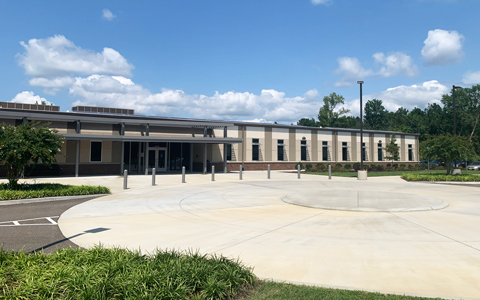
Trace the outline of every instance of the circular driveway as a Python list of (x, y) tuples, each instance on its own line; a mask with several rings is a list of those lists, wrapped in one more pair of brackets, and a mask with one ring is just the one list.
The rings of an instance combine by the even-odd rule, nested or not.
[[(122, 190), (122, 177), (88, 177), (68, 180), (83, 184), (89, 181), (111, 187), (113, 194), (77, 205), (61, 215), (58, 223), (63, 234), (73, 242), (83, 247), (89, 247), (99, 243), (109, 246), (122, 246), (147, 252), (159, 248), (193, 249), (205, 253), (216, 253), (239, 259), (254, 269), (255, 274), (262, 278), (324, 286), (418, 295), (471, 298), (480, 297), (480, 191), (479, 187), (406, 182), (397, 177), (377, 177), (362, 181), (346, 178), (302, 175), (299, 181), (293, 173), (272, 172), (272, 180), (266, 180), (266, 172), (244, 172), (244, 180), (238, 180), (238, 174), (216, 174), (216, 182), (210, 182), (210, 175), (187, 175), (187, 183), (182, 185), (180, 175), (157, 175), (157, 186), (150, 186), (150, 176), (129, 176), (129, 190)], [(399, 211), (390, 207), (379, 211), (344, 211), (300, 206), (307, 202), (315, 206), (319, 199), (327, 199), (331, 206), (339, 201), (331, 201), (335, 193), (347, 199), (375, 199), (373, 207), (384, 206), (384, 201), (405, 202), (407, 206), (424, 201), (435, 205), (423, 206), (424, 211)]]

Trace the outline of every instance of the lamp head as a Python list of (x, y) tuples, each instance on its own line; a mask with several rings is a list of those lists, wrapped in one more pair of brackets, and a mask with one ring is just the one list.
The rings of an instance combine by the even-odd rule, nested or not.
[(365, 82), (363, 81), (357, 81), (357, 84), (363, 84)]

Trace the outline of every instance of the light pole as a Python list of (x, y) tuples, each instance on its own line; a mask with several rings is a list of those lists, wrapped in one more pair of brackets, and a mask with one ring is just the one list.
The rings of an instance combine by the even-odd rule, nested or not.
[(453, 105), (453, 126), (454, 126), (453, 130), (453, 134), (456, 135), (456, 115), (455, 94), (455, 90), (458, 89), (462, 89), (462, 87), (453, 85), (452, 91)]
[(360, 145), (361, 151), (361, 161), (360, 168), (362, 171), (364, 170), (363, 165), (363, 150), (364, 152), (363, 145), (363, 112), (362, 93), (362, 86), (364, 82), (362, 81), (357, 81), (357, 85), (358, 83), (360, 86), (360, 129), (361, 141)]

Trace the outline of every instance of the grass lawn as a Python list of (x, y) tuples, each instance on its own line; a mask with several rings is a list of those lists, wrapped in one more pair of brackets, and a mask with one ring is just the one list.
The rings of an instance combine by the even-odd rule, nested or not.
[(108, 188), (100, 186), (85, 186), (87, 185), (78, 186), (66, 185), (49, 183), (39, 184), (20, 184), (14, 189), (10, 189), (7, 183), (0, 183), (0, 200), (28, 199), (33, 198), (64, 196), (84, 195), (101, 194), (108, 194), (111, 192)]
[(338, 299), (352, 300), (356, 299), (389, 300), (414, 300), (427, 299), (432, 300), (432, 298), (426, 298), (407, 296), (386, 294), (358, 291), (325, 288), (274, 282), (268, 281), (266, 282), (259, 282), (254, 288), (249, 291), (248, 295), (238, 298), (234, 298), (237, 300), (288, 300), (297, 299), (301, 300)]

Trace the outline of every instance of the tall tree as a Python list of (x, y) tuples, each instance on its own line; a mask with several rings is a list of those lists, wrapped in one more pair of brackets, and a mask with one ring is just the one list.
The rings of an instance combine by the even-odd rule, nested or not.
[(339, 117), (349, 112), (349, 110), (342, 107), (337, 110), (337, 106), (341, 104), (345, 104), (344, 101), (344, 97), (333, 92), (329, 96), (325, 96), (323, 99), (324, 105), (320, 108), (318, 116), (319, 122), (320, 127), (334, 127), (336, 122)]
[(40, 125), (38, 122), (28, 122), (18, 126), (14, 126), (3, 124), (0, 125), (0, 163), (5, 168), (10, 187), (15, 188), (21, 173), (26, 166), (30, 165), (34, 165), (40, 162), (45, 165), (50, 165), (57, 160), (55, 156), (60, 153), (63, 142), (63, 137), (56, 134), (58, 131), (49, 129), (47, 124)]
[(318, 122), (313, 118), (301, 118), (297, 123), (297, 125), (301, 126), (318, 127), (319, 127)]
[(453, 135), (449, 133), (443, 135), (431, 136), (425, 141), (420, 144), (420, 152), (422, 156), (431, 159), (436, 159), (446, 163), (447, 174), (450, 174), (452, 167), (452, 163), (463, 158), (461, 157), (476, 158), (477, 156), (474, 148), (468, 137), (457, 135)]
[(365, 108), (365, 114), (364, 118), (365, 122), (365, 126), (370, 129), (377, 130), (387, 130), (387, 112), (385, 108), (382, 103), (383, 100), (373, 99), (366, 102)]

